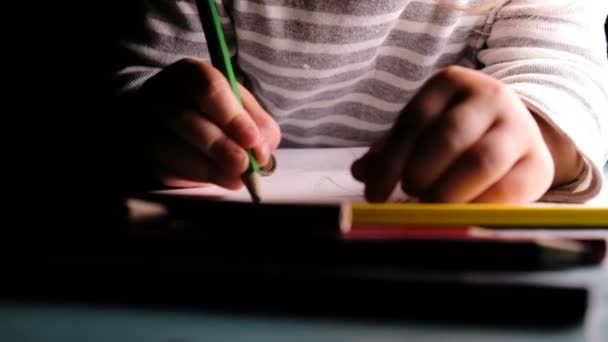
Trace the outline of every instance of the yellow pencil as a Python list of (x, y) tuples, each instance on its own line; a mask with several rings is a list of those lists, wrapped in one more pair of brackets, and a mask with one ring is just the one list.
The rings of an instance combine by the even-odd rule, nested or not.
[(536, 227), (551, 228), (601, 228), (608, 229), (608, 207), (595, 207), (579, 205), (565, 206), (550, 206), (532, 205), (528, 206), (485, 204), (390, 204), (346, 203), (341, 206), (340, 224), (342, 232), (347, 232), (355, 225), (377, 226), (382, 228), (408, 225), (425, 226), (423, 225), (460, 226), (466, 225), (487, 227), (530, 228)]

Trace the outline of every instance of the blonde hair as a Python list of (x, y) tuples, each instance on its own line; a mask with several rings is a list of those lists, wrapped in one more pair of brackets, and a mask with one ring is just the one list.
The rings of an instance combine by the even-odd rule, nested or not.
[[(487, 0), (483, 4), (471, 7), (465, 7), (453, 4), (459, 0), (435, 0), (439, 5), (448, 8), (474, 14), (486, 12), (501, 6), (512, 0)], [(575, 4), (578, 0), (539, 0), (539, 4), (550, 7), (553, 9), (560, 9), (563, 11), (567, 11), (571, 9)]]
[(491, 10), (505, 3), (510, 0), (488, 0), (488, 2), (482, 4), (477, 6), (471, 7), (465, 7), (459, 6), (454, 4), (454, 0), (436, 0), (440, 5), (445, 7), (462, 11), (470, 13), (480, 13)]

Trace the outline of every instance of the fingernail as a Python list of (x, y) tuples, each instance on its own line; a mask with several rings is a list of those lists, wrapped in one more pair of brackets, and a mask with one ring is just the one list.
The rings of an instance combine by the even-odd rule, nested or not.
[(260, 168), (260, 174), (263, 176), (269, 176), (273, 174), (276, 168), (277, 164), (274, 155), (271, 155), (268, 161), (265, 165)]
[(260, 146), (262, 155), (264, 163), (266, 163), (269, 161), (271, 153), (271, 150), (269, 144), (265, 141), (263, 141)]

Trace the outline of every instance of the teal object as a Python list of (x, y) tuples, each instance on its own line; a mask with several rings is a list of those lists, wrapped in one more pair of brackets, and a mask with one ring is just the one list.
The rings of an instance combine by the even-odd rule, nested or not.
[(540, 330), (520, 328), (497, 328), (478, 326), (452, 326), (432, 323), (404, 324), (331, 320), (321, 320), (224, 314), (166, 311), (149, 311), (72, 306), (26, 305), (0, 304), (0, 341), (7, 342), (193, 342), (235, 341), (264, 342), (272, 341), (314, 342), (398, 342), (405, 341), (428, 342), (446, 341), (457, 342), (534, 342), (538, 341), (569, 342), (581, 341), (602, 342), (606, 335), (598, 334), (597, 339), (584, 340), (586, 335), (596, 333), (597, 327), (582, 325), (559, 329)]

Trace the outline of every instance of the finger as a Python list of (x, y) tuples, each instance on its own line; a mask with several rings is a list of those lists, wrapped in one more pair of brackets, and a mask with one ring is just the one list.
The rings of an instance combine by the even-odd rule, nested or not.
[(387, 137), (388, 136), (384, 135), (373, 143), (365, 154), (361, 157), (353, 162), (351, 166), (351, 173), (355, 179), (361, 182), (366, 182), (367, 178), (367, 170), (370, 165), (369, 161), (373, 155), (377, 154), (383, 149), (386, 142)]
[(369, 161), (370, 159), (369, 154), (367, 154), (352, 163), (351, 167), (351, 173), (354, 179), (361, 182), (366, 182), (367, 178), (367, 171), (369, 167)]
[(201, 153), (191, 145), (186, 142), (173, 137), (163, 138), (163, 143), (159, 146), (157, 155), (158, 161), (163, 167), (161, 174), (165, 179), (170, 177), (190, 182), (201, 183), (213, 183), (231, 189), (239, 188), (242, 184), (240, 177), (240, 173), (231, 173), (217, 167), (213, 161)]
[(200, 74), (203, 80), (202, 95), (198, 104), (200, 112), (205, 113), (209, 118), (213, 122), (224, 132), (244, 148), (248, 148), (257, 143), (260, 134), (257, 126), (249, 114), (238, 100), (225, 77), (216, 69), (211, 66), (202, 63), (199, 67)]
[(401, 177), (407, 159), (414, 143), (423, 130), (448, 108), (454, 100), (458, 91), (458, 87), (452, 87), (448, 81), (444, 82), (443, 77), (436, 77), (429, 81), (408, 104), (389, 133), (384, 148), (377, 154), (370, 156), (369, 165), (366, 177), (365, 197), (372, 202), (381, 202), (386, 200)]
[(159, 177), (161, 181), (165, 186), (177, 188), (192, 188), (205, 187), (210, 185), (210, 183), (199, 182), (195, 182), (176, 177), (170, 173), (161, 171)]
[[(245, 148), (253, 146), (258, 139), (259, 133), (255, 124), (235, 95), (227, 80), (220, 71), (211, 66), (193, 58), (184, 58), (170, 65), (149, 80), (142, 88), (146, 90), (147, 96), (154, 99), (159, 98), (165, 99), (156, 106), (171, 108), (178, 105), (187, 108), (192, 107), (201, 113), (206, 113), (217, 126), (240, 145)], [(166, 112), (167, 108), (153, 108), (161, 113)]]
[(411, 195), (417, 196), (425, 192), (445, 171), (460, 155), (474, 145), (488, 130), (497, 118), (497, 112), (488, 107), (486, 100), (482, 98), (460, 103), (442, 115), (430, 126), (424, 132), (416, 142), (404, 170), (402, 180), (402, 186), (405, 192)]
[(474, 199), (472, 202), (498, 203), (513, 204), (523, 204), (536, 201), (550, 188), (553, 176), (553, 165), (550, 155), (542, 155), (536, 156), (528, 155), (517, 162), (507, 174)]
[(212, 122), (206, 118), (192, 111), (187, 111), (173, 122), (172, 126), (176, 134), (189, 143), (199, 151), (201, 155), (206, 157), (212, 161), (217, 167), (232, 176), (243, 172), (247, 169), (248, 163), (248, 155), (244, 149), (231, 139)]
[(269, 162), (272, 151), (276, 150), (279, 145), (281, 136), (279, 125), (276, 122), (261, 106), (251, 93), (244, 87), (239, 84), (240, 93), (243, 100), (243, 104), (247, 112), (248, 112), (260, 131), (260, 138), (258, 143), (254, 147), (254, 152), (261, 165), (265, 165)]
[(524, 143), (514, 135), (512, 130), (506, 128), (506, 125), (500, 125), (491, 130), (478, 142), (454, 162), (431, 188), (428, 193), (421, 196), (425, 200), (441, 202), (460, 203), (469, 202), (478, 196), (505, 175), (526, 152)]

